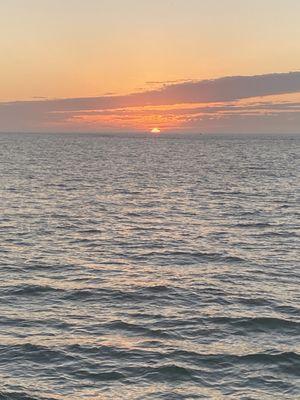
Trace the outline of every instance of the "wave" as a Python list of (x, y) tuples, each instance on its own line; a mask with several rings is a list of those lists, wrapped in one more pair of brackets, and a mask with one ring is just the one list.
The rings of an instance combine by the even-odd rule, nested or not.
[(128, 331), (132, 333), (144, 335), (150, 337), (156, 337), (163, 338), (170, 337), (172, 336), (170, 332), (166, 332), (165, 330), (151, 328), (136, 324), (118, 320), (112, 322), (105, 325), (107, 329)]
[(77, 359), (67, 352), (62, 349), (33, 344), (31, 343), (23, 343), (25, 344), (5, 345), (0, 345), (2, 361), (5, 361), (6, 364), (24, 360), (43, 364), (48, 364), (52, 362), (56, 362), (60, 361), (64, 363), (68, 361), (73, 361)]
[(25, 392), (21, 392), (7, 391), (0, 390), (0, 400), (56, 400), (53, 398), (41, 396), (37, 396), (31, 395)]
[(135, 257), (140, 260), (146, 260), (150, 257), (156, 257), (170, 260), (168, 261), (176, 264), (190, 264), (206, 262), (221, 262), (236, 263), (248, 261), (242, 257), (225, 254), (219, 253), (202, 252), (193, 250), (189, 251), (178, 251), (169, 251), (159, 252), (154, 251), (144, 252)]
[(238, 371), (240, 365), (249, 370), (257, 371), (258, 368), (264, 367), (266, 370), (270, 367), (284, 373), (288, 373), (292, 375), (299, 376), (300, 364), (300, 354), (292, 351), (288, 352), (261, 352), (237, 355), (235, 354), (226, 354), (222, 353), (212, 354), (199, 353), (190, 351), (180, 350), (175, 350), (168, 354), (168, 356), (193, 366), (191, 369), (195, 375), (200, 373), (204, 367), (206, 371), (213, 370), (218, 366), (220, 372), (225, 373), (228, 368), (234, 368)]
[(253, 330), (256, 329), (269, 330), (289, 328), (299, 329), (300, 323), (296, 321), (281, 318), (271, 317), (215, 317), (207, 319), (212, 322), (218, 324), (228, 324), (239, 327)]
[(149, 379), (154, 380), (163, 381), (167, 380), (168, 381), (174, 381), (191, 380), (193, 375), (193, 370), (187, 367), (179, 366), (176, 364), (168, 364), (166, 365), (161, 365), (156, 367), (152, 367), (144, 368), (142, 372), (142, 376)]
[(23, 328), (30, 327), (34, 328), (39, 327), (44, 327), (46, 323), (48, 327), (60, 329), (66, 329), (71, 327), (73, 325), (69, 323), (70, 322), (54, 318), (48, 318), (45, 323), (45, 320), (41, 318), (18, 318), (8, 317), (2, 316), (0, 320), (0, 326), (10, 327), (14, 327)]
[(81, 379), (86, 379), (94, 381), (118, 381), (123, 379), (127, 376), (119, 372), (114, 371), (104, 372), (92, 372), (87, 369), (83, 369), (81, 370), (76, 370), (76, 371), (73, 375)]
[(7, 287), (2, 287), (4, 293), (9, 295), (24, 296), (38, 296), (43, 294), (52, 292), (57, 293), (62, 292), (65, 290), (46, 285), (45, 286), (41, 285), (27, 284), (22, 284), (24, 285), (19, 285)]

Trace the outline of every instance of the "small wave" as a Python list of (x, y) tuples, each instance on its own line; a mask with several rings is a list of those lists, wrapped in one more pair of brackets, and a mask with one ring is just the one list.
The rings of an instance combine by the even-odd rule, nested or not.
[(99, 299), (104, 300), (102, 299), (116, 300), (124, 302), (127, 301), (134, 301), (136, 302), (149, 300), (152, 301), (155, 293), (165, 293), (173, 290), (173, 289), (163, 285), (159, 285), (155, 286), (146, 286), (139, 288), (135, 290), (126, 291), (110, 288), (96, 288), (76, 289), (67, 291), (63, 295), (63, 300), (84, 301), (94, 301)]
[[(195, 251), (173, 251), (175, 252), (159, 253), (164, 257), (176, 257), (178, 261), (183, 261), (188, 264), (195, 262), (205, 262), (209, 261), (216, 262), (242, 262), (247, 261), (241, 257), (218, 253), (214, 253)], [(157, 255), (157, 253), (151, 253), (151, 255)]]
[(99, 229), (87, 229), (83, 230), (80, 230), (79, 233), (82, 234), (94, 234), (103, 233), (103, 231)]
[(76, 301), (81, 300), (91, 301), (99, 298), (104, 299), (102, 298), (116, 299), (124, 301), (129, 300), (140, 300), (140, 295), (136, 292), (126, 292), (121, 290), (101, 288), (94, 288), (90, 289), (86, 288), (87, 289), (76, 289), (68, 291), (63, 296), (64, 300), (72, 300)]
[(290, 238), (299, 237), (299, 235), (297, 232), (285, 231), (273, 232), (275, 231), (269, 231), (254, 235), (259, 238), (262, 237), (269, 238), (267, 237), (273, 238), (271, 237), (286, 238)]
[(61, 289), (55, 288), (51, 286), (48, 286), (28, 284), (29, 285), (19, 285), (12, 287), (5, 287), (5, 290), (6, 294), (14, 295), (19, 296), (27, 296), (29, 295), (34, 296), (38, 296), (45, 293), (50, 292), (63, 292), (63, 290)]
[(56, 362), (60, 360), (63, 362), (74, 360), (74, 357), (62, 350), (46, 347), (47, 346), (36, 345), (29, 343), (24, 344), (20, 345), (3, 346), (5, 345), (0, 346), (1, 353), (2, 357), (2, 361), (7, 362), (15, 362), (18, 360), (29, 360), (34, 362), (43, 363), (47, 364), (51, 362)]
[(162, 330), (158, 329), (155, 329), (139, 325), (118, 320), (110, 323), (106, 325), (109, 329), (122, 330), (128, 331), (132, 333), (141, 334), (152, 337), (168, 337), (171, 335), (166, 332)]
[[(2, 316), (0, 320), (0, 326), (19, 327), (38, 327), (45, 326), (45, 320), (41, 318), (41, 319), (14, 318), (10, 318)], [(66, 329), (71, 327), (73, 325), (65, 321), (60, 320), (58, 319), (51, 318), (47, 319), (47, 326), (58, 329)]]
[(189, 380), (192, 378), (193, 374), (193, 370), (185, 367), (179, 366), (175, 364), (170, 364), (166, 365), (162, 365), (157, 367), (150, 367), (146, 369), (143, 375), (144, 376), (148, 378), (155, 378), (155, 380), (163, 381), (166, 380), (174, 380), (178, 381), (183, 380)]
[(268, 299), (264, 298), (256, 298), (236, 297), (235, 300), (237, 300), (239, 303), (248, 305), (253, 307), (254, 306), (273, 306), (273, 302)]
[(168, 354), (169, 357), (180, 359), (186, 363), (193, 359), (193, 364), (197, 365), (198, 367), (204, 365), (210, 368), (214, 368), (217, 365), (224, 368), (235, 366), (238, 364), (243, 364), (249, 367), (253, 364), (268, 365), (266, 364), (272, 365), (283, 371), (292, 369), (294, 375), (298, 375), (300, 366), (300, 355), (295, 352), (267, 352), (244, 354), (239, 355), (233, 354), (207, 354), (190, 351), (180, 350), (176, 350)]
[(153, 293), (159, 292), (157, 293), (165, 292), (170, 290), (170, 288), (164, 285), (158, 285), (154, 286), (150, 286), (141, 288), (146, 291), (155, 292)]
[(126, 376), (119, 372), (114, 371), (104, 372), (92, 372), (86, 369), (85, 370), (81, 370), (77, 371), (74, 375), (81, 379), (86, 379), (96, 381), (112, 381), (121, 380), (125, 378), (125, 377)]
[(0, 389), (0, 400), (54, 400), (54, 399), (49, 397), (39, 396), (38, 397), (28, 394), (24, 392), (3, 391), (1, 391)]
[(276, 329), (281, 330), (286, 328), (289, 329), (299, 329), (300, 323), (291, 320), (272, 317), (265, 317), (247, 318), (249, 317), (241, 318), (219, 317), (216, 317), (209, 319), (213, 322), (217, 324), (229, 324), (233, 326), (255, 330), (270, 330), (268, 329), (274, 330)]
[(289, 363), (295, 367), (295, 371), (298, 375), (298, 373), (300, 366), (300, 355), (294, 352), (284, 352), (280, 353), (273, 354), (263, 353), (258, 353), (240, 356), (238, 356), (239, 359), (243, 361), (249, 362), (262, 363), (268, 363), (272, 364), (277, 365), (281, 363)]
[(265, 223), (261, 222), (262, 223), (255, 222), (257, 223), (238, 223), (234, 225), (231, 225), (235, 228), (265, 228), (272, 227), (273, 225), (269, 223)]

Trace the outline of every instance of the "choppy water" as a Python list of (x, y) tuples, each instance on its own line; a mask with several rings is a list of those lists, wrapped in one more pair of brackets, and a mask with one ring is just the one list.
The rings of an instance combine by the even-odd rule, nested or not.
[(0, 239), (1, 243), (0, 324), (0, 399), (168, 399), (245, 399), (300, 399), (300, 350), (299, 241), (299, 209), (297, 205), (297, 189), (299, 185), (299, 163), (300, 137), (222, 137), (176, 138), (152, 137), (128, 138), (75, 135), (0, 135), (1, 200)]

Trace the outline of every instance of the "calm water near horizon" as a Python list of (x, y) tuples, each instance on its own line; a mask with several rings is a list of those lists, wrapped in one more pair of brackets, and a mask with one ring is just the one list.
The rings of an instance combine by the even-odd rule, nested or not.
[(175, 137), (123, 137), (71, 134), (0, 134), (0, 400), (79, 399), (173, 400), (190, 399), (279, 400), (300, 398), (299, 190), (300, 136), (201, 136), (197, 138)]

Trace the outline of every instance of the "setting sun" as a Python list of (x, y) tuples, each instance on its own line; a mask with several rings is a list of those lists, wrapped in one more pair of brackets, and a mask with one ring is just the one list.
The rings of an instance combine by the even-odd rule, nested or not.
[(156, 127), (152, 129), (151, 132), (152, 133), (159, 134), (161, 132), (159, 128)]

